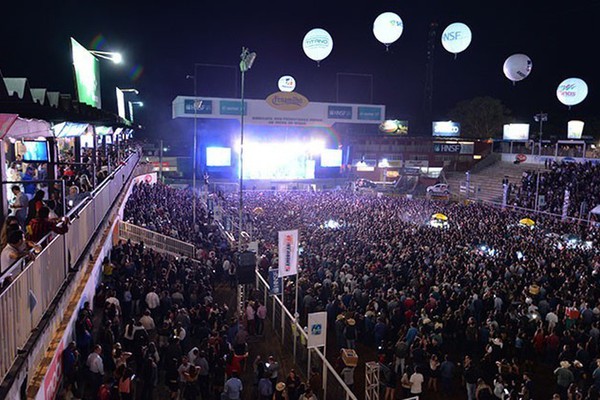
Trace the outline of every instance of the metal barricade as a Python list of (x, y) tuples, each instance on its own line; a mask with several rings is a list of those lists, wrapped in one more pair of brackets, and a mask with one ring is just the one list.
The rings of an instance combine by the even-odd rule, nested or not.
[(312, 367), (317, 367), (322, 374), (322, 392), (316, 394), (318, 399), (347, 400), (357, 400), (357, 396), (348, 387), (326, 358), (321, 349), (307, 349), (307, 334), (283, 303), (279, 296), (269, 295), (269, 285), (258, 271), (256, 271), (256, 286), (259, 298), (265, 302), (273, 329), (279, 337), (283, 348), (293, 349), (294, 362), (303, 372), (308, 379)]
[[(96, 230), (110, 210), (113, 202), (123, 187), (124, 181), (130, 177), (140, 156), (134, 152), (122, 166), (118, 169), (79, 206), (70, 211), (68, 215), (72, 221), (66, 234), (54, 236), (36, 257), (34, 261), (27, 263), (22, 260), (9, 268), (8, 273), (12, 275), (12, 282), (0, 291), (0, 378), (4, 379), (16, 358), (20, 349), (25, 345), (32, 332), (38, 325), (67, 278), (67, 272), (81, 257)], [(48, 236), (39, 242), (46, 243)]]
[(184, 256), (190, 258), (195, 258), (196, 250), (195, 246), (191, 244), (169, 237), (147, 229), (125, 222), (119, 222), (119, 238), (132, 241), (133, 242), (143, 242), (145, 246), (155, 249), (157, 251), (169, 253), (176, 256)]

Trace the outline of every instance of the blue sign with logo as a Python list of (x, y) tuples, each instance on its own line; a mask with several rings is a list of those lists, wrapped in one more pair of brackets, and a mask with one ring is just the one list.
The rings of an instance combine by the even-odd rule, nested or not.
[(322, 331), (322, 324), (318, 323), (311, 325), (311, 334), (314, 335), (321, 335)]
[(456, 137), (460, 136), (460, 123), (451, 121), (437, 121), (433, 123), (432, 129), (433, 133), (433, 136), (452, 137)]
[(352, 119), (352, 107), (350, 106), (341, 106), (332, 105), (328, 106), (328, 118), (333, 119)]
[(382, 120), (381, 109), (382, 108), (374, 107), (366, 107), (362, 106), (364, 107), (358, 107), (358, 120), (365, 120), (378, 121)]
[(212, 114), (212, 100), (203, 100), (186, 99), (184, 102), (184, 114)]
[(278, 277), (279, 271), (278, 269), (270, 269), (269, 272), (269, 285), (270, 289), (269, 291), (270, 295), (280, 295), (282, 292), (283, 282), (283, 278)]
[[(220, 115), (241, 115), (241, 101), (224, 100), (219, 101), (220, 109)], [(248, 103), (244, 102), (244, 115), (247, 115), (247, 104)]]

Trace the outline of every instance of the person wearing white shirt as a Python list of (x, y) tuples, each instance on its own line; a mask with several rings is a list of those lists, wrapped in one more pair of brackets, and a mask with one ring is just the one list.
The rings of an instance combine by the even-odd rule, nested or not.
[(147, 305), (149, 310), (152, 312), (160, 306), (160, 299), (154, 288), (151, 291), (146, 294), (145, 301)]
[(424, 377), (423, 376), (420, 372), (418, 368), (417, 368), (413, 374), (410, 377), (409, 381), (411, 386), (410, 385), (410, 390), (411, 394), (421, 394), (422, 392), (422, 385), (424, 381)]
[(546, 320), (548, 323), (548, 329), (551, 330), (555, 327), (558, 322), (558, 317), (554, 312), (552, 309), (546, 316)]
[(142, 325), (146, 331), (150, 332), (154, 330), (156, 328), (154, 320), (151, 315), (150, 311), (146, 309), (143, 316), (139, 320)]
[(86, 364), (91, 374), (92, 393), (97, 393), (98, 389), (102, 383), (103, 378), (104, 374), (104, 370), (103, 361), (101, 356), (102, 352), (102, 347), (99, 345), (95, 345), (93, 350), (88, 357), (86, 361)]

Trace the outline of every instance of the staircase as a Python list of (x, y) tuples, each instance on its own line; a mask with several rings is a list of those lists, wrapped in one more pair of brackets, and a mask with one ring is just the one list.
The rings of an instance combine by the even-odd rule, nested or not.
[[(474, 190), (469, 197), (470, 198), (491, 202), (501, 202), (503, 193), (502, 181), (506, 176), (513, 185), (520, 186), (523, 172), (527, 171), (536, 170), (542, 166), (531, 164), (515, 164), (511, 162), (499, 161), (481, 170), (470, 175), (470, 187)], [(466, 194), (460, 192), (461, 183), (464, 186), (466, 182), (466, 176), (464, 172), (449, 172), (445, 174), (452, 194), (464, 198)]]

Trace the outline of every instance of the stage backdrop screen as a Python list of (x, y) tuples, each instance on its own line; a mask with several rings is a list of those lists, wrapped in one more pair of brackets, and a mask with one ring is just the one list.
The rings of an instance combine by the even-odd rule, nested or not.
[(342, 149), (324, 149), (321, 154), (321, 167), (340, 167), (342, 164)]
[(206, 165), (210, 167), (226, 167), (231, 166), (231, 148), (225, 147), (206, 147)]
[(48, 147), (46, 141), (24, 141), (24, 145), (26, 150), (23, 156), (23, 161), (28, 162), (48, 162)]

